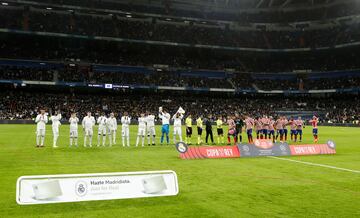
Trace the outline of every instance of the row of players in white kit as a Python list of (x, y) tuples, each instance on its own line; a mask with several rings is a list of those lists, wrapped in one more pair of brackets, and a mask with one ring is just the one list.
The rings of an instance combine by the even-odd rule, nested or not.
[[(92, 146), (93, 127), (97, 122), (98, 126), (98, 131), (97, 146), (105, 146), (107, 136), (109, 136), (109, 145), (111, 146), (116, 143), (117, 120), (112, 112), (108, 118), (103, 114), (97, 118), (96, 123), (94, 118), (89, 111), (82, 121), (82, 125), (84, 132), (84, 146)], [(138, 133), (136, 143), (137, 147), (141, 137), (141, 143), (143, 147), (146, 133), (148, 137), (148, 144), (155, 145), (155, 116), (151, 114), (141, 114), (138, 120)], [(37, 115), (35, 121), (37, 124), (36, 139), (37, 147), (43, 147), (44, 145), (46, 123), (48, 123), (48, 117), (44, 110), (41, 110), (41, 113)], [(125, 112), (121, 118), (122, 130), (122, 145), (130, 147), (129, 126), (131, 122), (131, 117)], [(70, 147), (74, 144), (78, 147), (78, 127), (79, 119), (74, 112), (69, 119), (70, 127)], [(62, 119), (61, 113), (57, 112), (49, 118), (52, 122), (53, 140), (53, 147), (57, 147), (57, 142), (59, 135), (59, 127), (61, 124), (60, 120)]]
[[(98, 146), (100, 146), (100, 138), (102, 134), (102, 145), (105, 146), (106, 139), (106, 135), (110, 136), (109, 137), (110, 147), (112, 144), (116, 144), (116, 140), (117, 122), (115, 117), (113, 113), (110, 113), (110, 117), (108, 119), (103, 113), (99, 118), (98, 116), (97, 122), (99, 126), (98, 131)], [(151, 144), (155, 145), (155, 116), (148, 113), (146, 117), (145, 114), (141, 114), (141, 117), (138, 118), (138, 133), (137, 135), (136, 146), (138, 146), (141, 137), (141, 145), (144, 146), (144, 142), (146, 134), (148, 137), (148, 144), (153, 143)], [(89, 111), (86, 117), (83, 118), (82, 125), (85, 132), (84, 142), (84, 146), (87, 146), (86, 140), (89, 138), (89, 145), (91, 148), (92, 144), (93, 127), (95, 124), (95, 120)], [(131, 118), (126, 111), (121, 118), (122, 130), (122, 145), (130, 147), (130, 133), (129, 126), (131, 122)], [(69, 120), (70, 124), (70, 129), (72, 124), (72, 120)], [(73, 121), (75, 126), (76, 121)]]

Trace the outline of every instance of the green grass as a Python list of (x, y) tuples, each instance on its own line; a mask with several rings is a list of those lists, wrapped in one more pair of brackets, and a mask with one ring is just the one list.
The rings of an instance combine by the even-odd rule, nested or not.
[[(52, 139), (50, 125), (47, 130), (46, 149), (35, 149), (35, 125), (0, 125), (0, 217), (164, 217), (360, 217), (360, 174), (315, 166), (306, 165), (263, 157), (259, 158), (196, 160), (181, 160), (173, 146), (139, 147), (122, 148), (123, 146), (82, 148), (83, 139), (80, 134), (79, 148), (68, 148), (68, 125), (62, 125), (58, 149), (51, 148)], [(143, 171), (148, 170), (174, 170), (178, 175), (180, 191), (179, 196), (167, 197), (86, 202), (20, 206), (15, 201), (16, 180), (19, 176), (28, 175), (116, 172)], [(329, 165), (356, 170), (360, 170), (360, 128), (328, 127), (320, 127), (320, 143), (332, 138), (337, 144), (337, 155), (285, 157), (298, 160)], [(311, 129), (306, 127), (303, 143), (312, 143)], [(131, 126), (131, 140), (133, 145), (135, 141), (136, 127)], [(121, 142), (119, 132), (117, 143)], [(93, 142), (97, 142), (95, 136)]]

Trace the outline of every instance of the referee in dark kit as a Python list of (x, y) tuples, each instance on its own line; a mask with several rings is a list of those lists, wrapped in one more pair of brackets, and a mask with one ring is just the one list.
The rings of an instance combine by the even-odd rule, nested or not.
[(214, 143), (213, 137), (212, 126), (212, 117), (210, 114), (206, 120), (205, 119), (206, 135), (206, 142), (208, 145), (208, 138), (210, 135), (211, 142)]

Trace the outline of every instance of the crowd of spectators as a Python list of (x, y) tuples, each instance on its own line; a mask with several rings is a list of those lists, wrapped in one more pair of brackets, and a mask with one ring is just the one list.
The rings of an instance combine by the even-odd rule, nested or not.
[(343, 70), (360, 68), (360, 50), (358, 46), (340, 49), (332, 49), (323, 51), (271, 53), (256, 54), (244, 51), (238, 52), (216, 49), (188, 48), (177, 46), (163, 46), (140, 44), (133, 44), (108, 41), (86, 40), (71, 38), (63, 38), (16, 34), (10, 34), (0, 33), (0, 58), (23, 59), (35, 59), (45, 61), (49, 60), (58, 61), (69, 61), (108, 64), (142, 66), (152, 66), (156, 64), (168, 65), (172, 67), (199, 69), (212, 69), (221, 70), (228, 68), (243, 72), (287, 72), (295, 70), (309, 69), (315, 71)]
[(334, 78), (324, 78), (320, 79), (308, 80), (304, 83), (304, 89), (340, 89), (355, 88), (359, 88), (360, 86), (360, 77), (352, 77), (346, 76), (348, 77)]
[(54, 79), (54, 72), (57, 70), (44, 69), (38, 68), (22, 67), (4, 66), (0, 66), (0, 79), (17, 80), (27, 80), (48, 81), (53, 81)]
[(56, 110), (60, 110), (65, 118), (68, 119), (71, 112), (77, 112), (81, 118), (85, 115), (87, 111), (91, 111), (96, 116), (102, 112), (114, 112), (119, 116), (126, 111), (134, 118), (138, 117), (143, 112), (150, 111), (156, 114), (159, 106), (163, 106), (173, 115), (180, 105), (186, 110), (186, 114), (192, 114), (194, 117), (211, 115), (215, 117), (221, 115), (226, 117), (235, 113), (248, 114), (252, 116), (271, 115), (271, 116), (284, 115), (284, 111), (299, 112), (310, 111), (320, 117), (322, 122), (343, 123), (351, 123), (359, 119), (360, 113), (360, 101), (355, 97), (350, 98), (338, 97), (319, 98), (303, 97), (293, 97), (247, 96), (217, 96), (176, 94), (168, 93), (146, 93), (141, 94), (135, 93), (122, 92), (112, 93), (86, 93), (64, 92), (48, 92), (8, 89), (0, 91), (0, 119), (33, 119), (38, 112), (40, 108), (44, 108), (51, 113)]
[(79, 35), (113, 37), (140, 40), (149, 40), (192, 44), (215, 45), (235, 47), (256, 48), (299, 48), (332, 46), (336, 44), (350, 43), (360, 40), (360, 31), (359, 24), (351, 25), (346, 25), (317, 30), (278, 31), (248, 30), (239, 30), (231, 28), (227, 26), (214, 26), (210, 27), (190, 24), (180, 24), (157, 22), (146, 20), (129, 19), (121, 18), (116, 15), (76, 14), (66, 11), (61, 13), (50, 10), (36, 11), (0, 9), (1, 28), (5, 28), (46, 32), (65, 33)]
[[(257, 5), (259, 1), (241, 1), (243, 0), (231, 1), (226, 0), (222, 1), (204, 1), (208, 5), (213, 3), (213, 7), (221, 10), (214, 10), (208, 7), (206, 10), (198, 6), (197, 4), (193, 6), (193, 10), (187, 10), (183, 8), (174, 6), (167, 0), (160, 2), (163, 4), (136, 4), (136, 2), (107, 1), (99, 0), (76, 1), (68, 0), (39, 0), (39, 2), (63, 5), (71, 5), (80, 6), (93, 9), (110, 9), (131, 12), (148, 13), (177, 16), (200, 18), (214, 20), (224, 20), (241, 22), (246, 23), (256, 22), (263, 23), (273, 23), (277, 22), (281, 23), (288, 22), (295, 22), (313, 20), (319, 20), (351, 15), (360, 13), (359, 3), (355, 0), (351, 1), (344, 1), (336, 4), (325, 6), (325, 3), (332, 3), (328, 1), (313, 1), (317, 7), (312, 7), (311, 2), (307, 1), (299, 1), (307, 7), (296, 10), (281, 10), (284, 9), (281, 5), (287, 2), (287, 7), (299, 7), (298, 2), (287, 1), (285, 0), (274, 2), (272, 0), (272, 6), (268, 5), (270, 0), (264, 1), (259, 5), (260, 9), (266, 7), (273, 9), (280, 8), (280, 10), (271, 10), (266, 11), (260, 10), (257, 12), (253, 10)], [(220, 9), (226, 9), (223, 11)], [(248, 11), (245, 9), (251, 9)], [(292, 5), (293, 2), (295, 6)]]
[(255, 82), (254, 83), (258, 89), (263, 90), (299, 90), (299, 81), (289, 80), (271, 80), (269, 79), (265, 80), (257, 79), (253, 81)]
[(50, 69), (37, 68), (0, 66), (0, 79), (7, 80), (29, 80), (38, 81), (71, 82), (94, 83), (108, 83), (128, 85), (164, 86), (181, 87), (206, 88), (233, 88), (227, 78), (209, 78), (205, 76), (183, 76), (175, 71), (176, 72), (163, 71), (159, 72), (155, 70), (150, 73), (141, 73), (143, 72), (135, 73), (113, 72), (94, 72), (87, 68), (62, 66), (62, 68), (53, 69), (49, 70)]
[(119, 72), (93, 71), (91, 66), (87, 67), (77, 66), (72, 67), (63, 65), (61, 67), (52, 69), (44, 68), (17, 67), (4, 65), (6, 66), (0, 66), (0, 79), (11, 80), (27, 80), (40, 81), (98, 83), (107, 83), (127, 85), (165, 86), (178, 87), (209, 88), (223, 88), (234, 89), (232, 88), (247, 89), (274, 90), (310, 90), (335, 89), (360, 88), (360, 75), (354, 71), (353, 75), (332, 77), (328, 78), (330, 74), (325, 74), (320, 78), (297, 78), (297, 74), (292, 74), (290, 79), (267, 78), (263, 79), (251, 73), (234, 73), (226, 74), (222, 77), (213, 78), (206, 75), (206, 71), (203, 75), (199, 74), (190, 75), (181, 73), (177, 71), (159, 71), (155, 69), (151, 71), (130, 73), (118, 71)]

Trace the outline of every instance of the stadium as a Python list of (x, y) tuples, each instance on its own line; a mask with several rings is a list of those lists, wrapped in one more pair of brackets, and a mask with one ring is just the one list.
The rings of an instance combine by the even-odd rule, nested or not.
[(0, 217), (360, 217), (360, 95), (360, 1), (356, 0), (92, 0), (1, 0), (0, 5), (0, 164), (1, 168)]

